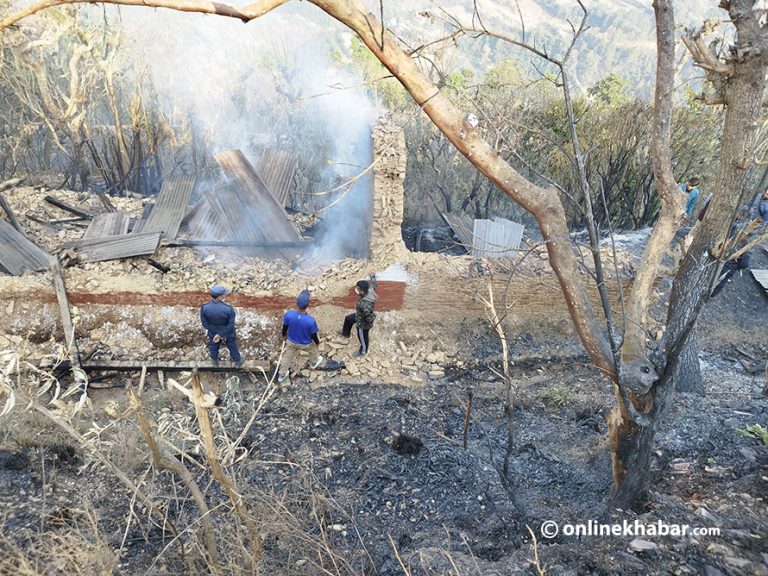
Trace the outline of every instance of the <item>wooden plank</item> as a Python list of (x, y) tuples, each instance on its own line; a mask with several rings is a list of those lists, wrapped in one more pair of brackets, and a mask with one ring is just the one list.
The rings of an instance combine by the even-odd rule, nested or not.
[(59, 249), (73, 248), (81, 262), (93, 262), (131, 257), (152, 255), (156, 250), (160, 241), (160, 233), (140, 233), (100, 238), (88, 239), (62, 244)]
[(160, 232), (164, 238), (172, 239), (177, 236), (181, 223), (184, 218), (196, 180), (195, 176), (180, 176), (166, 179), (158, 195), (151, 213), (135, 228), (134, 232)]
[(227, 151), (215, 155), (216, 160), (233, 183), (237, 196), (238, 206), (225, 206), (228, 211), (237, 210), (237, 221), (230, 221), (230, 225), (236, 228), (237, 235), (249, 241), (262, 243), (279, 242), (292, 242), (300, 240), (298, 232), (288, 219), (285, 210), (275, 199), (261, 179), (240, 151)]
[(138, 396), (142, 396), (144, 390), (146, 377), (147, 373), (147, 368), (146, 363), (142, 364), (140, 379), (137, 392)]
[(268, 370), (270, 366), (269, 362), (253, 360), (246, 361), (239, 369), (222, 361), (217, 367), (210, 361), (187, 361), (153, 360), (138, 359), (140, 360), (104, 360), (90, 361), (82, 363), (82, 369), (96, 371), (127, 371), (142, 370), (142, 366), (149, 370), (178, 371), (191, 371), (195, 369), (200, 370), (220, 372), (243, 371), (253, 371)]
[(50, 257), (50, 267), (54, 286), (60, 310), (60, 314), (66, 349), (69, 360), (76, 366), (80, 366), (80, 357), (73, 323), (63, 273), (58, 258)]
[(128, 228), (131, 216), (125, 212), (111, 212), (113, 213), (96, 214), (82, 238), (88, 239), (103, 238), (105, 237), (125, 235), (128, 233)]
[(29, 272), (34, 272), (48, 269), (50, 265), (50, 255), (33, 243), (7, 222), (0, 220), (0, 265), (12, 275), (19, 276)]

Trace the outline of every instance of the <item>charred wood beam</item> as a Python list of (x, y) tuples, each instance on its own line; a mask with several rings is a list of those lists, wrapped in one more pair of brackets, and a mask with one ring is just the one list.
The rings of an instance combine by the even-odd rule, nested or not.
[(27, 213), (25, 216), (31, 220), (40, 224), (45, 225), (52, 225), (71, 224), (87, 226), (88, 224), (84, 222), (85, 218), (81, 217), (72, 218), (68, 219), (52, 220), (46, 220), (37, 216), (33, 214)]
[(62, 201), (52, 196), (49, 195), (44, 198), (46, 202), (63, 210), (85, 219), (93, 219), (93, 214), (69, 205)]
[(0, 206), (7, 215), (12, 226), (23, 235), (25, 232), (21, 226), (13, 211), (6, 201), (2, 193), (0, 193)]
[(303, 248), (312, 244), (312, 241), (283, 242), (269, 243), (250, 242), (234, 240), (197, 240), (176, 239), (163, 241), (162, 245), (166, 246), (199, 247), (237, 247), (260, 248)]
[(171, 267), (165, 265), (149, 257), (145, 258), (146, 262), (164, 274), (171, 271)]
[(198, 370), (220, 372), (269, 370), (270, 364), (265, 361), (245, 361), (241, 367), (237, 368), (230, 363), (222, 362), (218, 365), (214, 365), (211, 361), (181, 361), (159, 360), (114, 360), (100, 359), (83, 363), (81, 367), (85, 370), (94, 371), (141, 371), (144, 367), (148, 370), (179, 371), (187, 371)]

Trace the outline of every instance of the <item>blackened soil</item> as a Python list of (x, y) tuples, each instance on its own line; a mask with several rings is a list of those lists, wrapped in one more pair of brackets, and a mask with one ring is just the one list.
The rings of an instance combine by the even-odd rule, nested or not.
[(466, 254), (467, 250), (460, 243), (450, 228), (446, 226), (427, 227), (414, 225), (410, 226), (404, 225), (402, 228), (403, 239), (406, 246), (410, 251), (419, 252), (438, 252), (449, 255), (459, 255)]

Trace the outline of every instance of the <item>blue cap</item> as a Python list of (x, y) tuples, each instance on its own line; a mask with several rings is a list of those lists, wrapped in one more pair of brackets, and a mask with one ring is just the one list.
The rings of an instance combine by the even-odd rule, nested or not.
[(230, 293), (230, 290), (223, 286), (218, 284), (213, 286), (210, 290), (210, 295), (214, 297), (222, 296)]
[(304, 309), (309, 305), (310, 299), (310, 293), (305, 289), (299, 294), (297, 298), (296, 303), (299, 309)]

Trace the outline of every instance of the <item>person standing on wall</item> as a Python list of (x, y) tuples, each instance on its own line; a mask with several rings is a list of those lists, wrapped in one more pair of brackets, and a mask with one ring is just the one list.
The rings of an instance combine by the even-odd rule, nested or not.
[(307, 290), (303, 290), (298, 296), (296, 302), (297, 309), (293, 309), (286, 312), (283, 319), (282, 334), (283, 339), (286, 343), (286, 347), (282, 357), (278, 371), (278, 383), (282, 382), (288, 377), (291, 365), (297, 352), (302, 351), (308, 351), (310, 358), (310, 369), (316, 369), (323, 363), (323, 357), (319, 355), (319, 344), (318, 327), (314, 317), (308, 313), (310, 295)]
[(359, 298), (356, 307), (355, 312), (346, 316), (344, 322), (341, 335), (350, 339), (352, 326), (356, 324), (357, 335), (360, 345), (357, 355), (360, 356), (367, 354), (369, 347), (369, 331), (373, 326), (375, 321), (376, 315), (374, 311), (375, 304), (378, 298), (375, 292), (376, 284), (376, 278), (375, 273), (371, 273), (369, 280), (361, 280), (356, 283), (355, 292)]
[(209, 348), (210, 356), (214, 365), (219, 365), (219, 351), (222, 341), (226, 344), (232, 361), (238, 369), (242, 364), (242, 359), (237, 346), (235, 326), (235, 308), (223, 300), (232, 291), (221, 285), (214, 285), (210, 290), (211, 301), (201, 306), (200, 316), (203, 327), (207, 330), (207, 334), (209, 338)]

